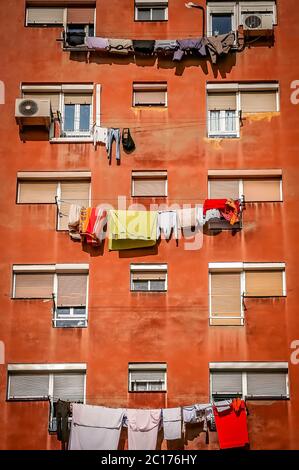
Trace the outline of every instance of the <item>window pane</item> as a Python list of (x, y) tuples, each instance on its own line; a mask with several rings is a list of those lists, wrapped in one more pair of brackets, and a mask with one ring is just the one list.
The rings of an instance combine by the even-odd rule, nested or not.
[(136, 291), (147, 291), (148, 289), (148, 281), (135, 281), (134, 279), (133, 284), (133, 290)]
[(210, 111), (210, 131), (212, 132), (216, 132), (220, 131), (220, 111)]
[(68, 32), (73, 33), (84, 33), (85, 35), (85, 25), (78, 25), (70, 24), (72, 25), (68, 25)]
[(89, 131), (90, 129), (90, 105), (80, 105), (80, 131)]
[(225, 111), (225, 130), (228, 131), (235, 131), (236, 127), (235, 112), (236, 111)]
[(61, 317), (69, 316), (71, 311), (70, 312), (70, 308), (58, 307), (57, 306), (56, 313), (57, 311), (57, 316), (58, 318)]
[(75, 105), (71, 104), (67, 104), (69, 105), (65, 105), (64, 127), (64, 131), (74, 131), (75, 111)]
[(163, 280), (154, 280), (150, 281), (150, 290), (159, 291), (164, 291), (165, 289), (165, 281)]
[(213, 14), (212, 17), (212, 35), (219, 34), (225, 34), (231, 31), (232, 29), (232, 15), (230, 14)]
[(86, 308), (80, 308), (82, 307), (78, 308), (76, 307), (73, 309), (73, 313), (74, 315), (85, 316), (86, 312)]
[(152, 20), (155, 21), (161, 21), (165, 20), (165, 9), (163, 8), (153, 8), (152, 11)]
[(89, 26), (88, 32), (88, 36), (93, 37), (95, 35), (94, 32), (94, 26), (95, 25), (91, 24)]
[(145, 382), (140, 382), (136, 383), (133, 383), (133, 390), (136, 391), (146, 391), (147, 389), (147, 383)]
[(149, 390), (152, 391), (159, 391), (163, 389), (161, 381), (160, 383), (154, 382), (150, 382), (149, 385)]
[(56, 320), (56, 327), (59, 328), (74, 328), (85, 327), (87, 324), (86, 319), (70, 319), (72, 320), (58, 319), (60, 320)]
[(151, 18), (151, 13), (150, 9), (137, 8), (137, 19), (143, 21), (150, 20)]

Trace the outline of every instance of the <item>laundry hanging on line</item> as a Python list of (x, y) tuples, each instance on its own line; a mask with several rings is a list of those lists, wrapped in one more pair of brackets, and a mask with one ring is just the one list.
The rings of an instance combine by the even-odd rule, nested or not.
[[(142, 40), (121, 39), (115, 38), (87, 37), (86, 42), (86, 47), (90, 50), (113, 54), (126, 55), (133, 53), (136, 55), (168, 55), (173, 54), (172, 61), (180, 61), (189, 55), (201, 57), (210, 57), (213, 64), (217, 63), (218, 58), (229, 53), (237, 40), (234, 31), (221, 35), (207, 36), (196, 38), (174, 39)], [(82, 44), (80, 39), (80, 45)]]

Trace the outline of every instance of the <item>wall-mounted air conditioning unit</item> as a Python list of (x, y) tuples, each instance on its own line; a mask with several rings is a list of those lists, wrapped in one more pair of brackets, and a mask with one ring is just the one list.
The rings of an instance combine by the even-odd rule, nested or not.
[(273, 30), (273, 13), (271, 12), (268, 13), (264, 12), (261, 13), (257, 12), (247, 12), (242, 14), (242, 23), (245, 31)]
[(49, 99), (38, 99), (25, 98), (21, 99), (16, 99), (15, 108), (15, 115), (17, 123), (23, 126), (41, 126), (50, 127), (52, 115), (51, 110), (51, 104)]

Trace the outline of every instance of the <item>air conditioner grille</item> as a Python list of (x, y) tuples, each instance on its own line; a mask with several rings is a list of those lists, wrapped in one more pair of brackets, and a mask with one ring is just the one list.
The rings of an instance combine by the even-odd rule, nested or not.
[(38, 109), (38, 104), (35, 102), (37, 101), (29, 100), (30, 99), (22, 101), (19, 105), (19, 111), (22, 115), (27, 116), (32, 116), (37, 113)]
[(260, 27), (262, 23), (262, 21), (260, 17), (256, 15), (250, 15), (246, 17), (245, 22), (246, 26), (251, 29), (256, 29)]

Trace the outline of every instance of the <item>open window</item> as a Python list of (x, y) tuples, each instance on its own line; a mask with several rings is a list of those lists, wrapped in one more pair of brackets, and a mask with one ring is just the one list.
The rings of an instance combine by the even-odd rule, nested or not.
[(53, 2), (47, 2), (45, 1), (43, 5), (32, 5), (31, 2), (27, 2), (26, 9), (26, 27), (64, 27), (64, 48), (79, 48), (85, 45), (87, 36), (95, 36), (95, 30), (96, 2), (83, 0), (81, 4), (78, 2), (64, 2), (58, 2), (58, 6), (53, 6)]
[(209, 314), (211, 326), (240, 326), (244, 325), (245, 318), (245, 299), (250, 297), (253, 298), (265, 298), (286, 297), (286, 288), (285, 263), (209, 263)]
[(13, 299), (25, 300), (52, 299), (53, 327), (70, 328), (81, 328), (87, 326), (88, 314), (88, 266), (84, 265), (15, 265), (13, 268)]
[(84, 206), (88, 206), (90, 201), (91, 177), (90, 172), (18, 172), (17, 177), (17, 204), (57, 204), (57, 218), (56, 227), (58, 231), (64, 231), (68, 230), (68, 218), (71, 204), (76, 204)]

